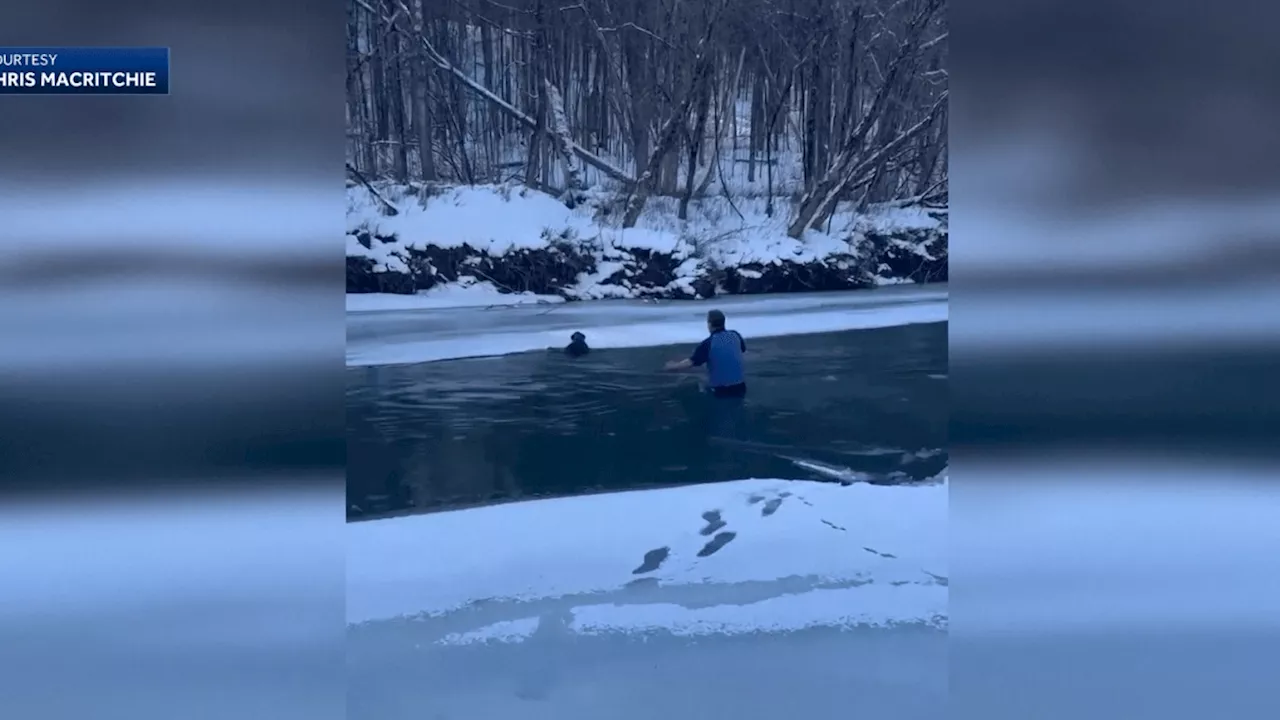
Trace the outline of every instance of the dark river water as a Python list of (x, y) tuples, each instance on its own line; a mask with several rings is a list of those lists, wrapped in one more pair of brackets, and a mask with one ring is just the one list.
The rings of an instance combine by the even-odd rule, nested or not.
[(701, 373), (660, 373), (664, 360), (687, 356), (698, 337), (681, 346), (598, 350), (580, 360), (549, 352), (405, 365), (348, 368), (347, 373), (348, 519), (359, 519), (519, 499), (751, 478), (821, 478), (793, 460), (874, 473), (897, 470), (911, 480), (929, 478), (945, 467), (949, 413), (947, 323), (932, 323), (838, 333), (747, 339), (749, 396), (743, 401), (711, 399), (700, 390)]

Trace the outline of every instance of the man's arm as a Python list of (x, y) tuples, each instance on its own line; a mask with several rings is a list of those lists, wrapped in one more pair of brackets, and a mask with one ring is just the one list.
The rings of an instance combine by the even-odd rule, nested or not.
[(710, 337), (698, 345), (690, 357), (684, 359), (667, 362), (664, 367), (668, 370), (681, 370), (699, 366), (706, 364), (709, 356), (710, 342)]

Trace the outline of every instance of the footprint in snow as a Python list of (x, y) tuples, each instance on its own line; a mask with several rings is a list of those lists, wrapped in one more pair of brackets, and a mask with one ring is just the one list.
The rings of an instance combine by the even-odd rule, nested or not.
[(638, 575), (648, 573), (659, 569), (662, 564), (670, 555), (670, 547), (661, 547), (647, 552), (643, 558), (642, 564), (631, 573)]
[(708, 524), (700, 530), (700, 534), (704, 536), (708, 536), (726, 526), (727, 523), (723, 521), (720, 510), (713, 510), (702, 513), (702, 517)]
[(707, 557), (717, 552), (721, 549), (736, 537), (736, 533), (732, 532), (721, 532), (711, 539), (697, 554), (698, 557)]

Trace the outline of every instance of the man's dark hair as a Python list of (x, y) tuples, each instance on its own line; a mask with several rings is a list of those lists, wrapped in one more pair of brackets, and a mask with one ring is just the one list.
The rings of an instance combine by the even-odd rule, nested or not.
[(721, 330), (725, 329), (726, 319), (724, 313), (716, 308), (707, 313), (707, 321), (711, 328), (715, 330)]

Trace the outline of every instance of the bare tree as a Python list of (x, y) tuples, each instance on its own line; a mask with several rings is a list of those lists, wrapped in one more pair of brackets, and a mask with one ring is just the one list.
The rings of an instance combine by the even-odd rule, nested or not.
[[(900, 110), (903, 92), (916, 75), (919, 62), (918, 51), (924, 34), (943, 4), (943, 0), (923, 0), (921, 6), (902, 31), (895, 56), (882, 76), (869, 107), (858, 123), (846, 137), (840, 150), (820, 178), (800, 199), (794, 219), (788, 227), (788, 235), (797, 239), (808, 229), (823, 222), (833, 211), (845, 192), (873, 179), (869, 174), (888, 161), (896, 159), (896, 153), (918, 135), (928, 129), (938, 117), (947, 100), (947, 92), (943, 91), (919, 122), (895, 132), (888, 130), (894, 118), (888, 116), (891, 110)], [(874, 137), (878, 142), (867, 142), (869, 136)], [(898, 103), (890, 102), (891, 97), (897, 97)]]
[(349, 0), (347, 39), (348, 164), (368, 180), (486, 182), (517, 178), (576, 204), (590, 185), (604, 184), (625, 197), (622, 225), (636, 225), (652, 195), (677, 196), (681, 219), (701, 196), (750, 192), (767, 197), (766, 210), (772, 216), (778, 203), (789, 209), (788, 233), (797, 238), (826, 224), (838, 208), (858, 208), (881, 202), (945, 202), (947, 195), (947, 94), (945, 0), (446, 0)]

